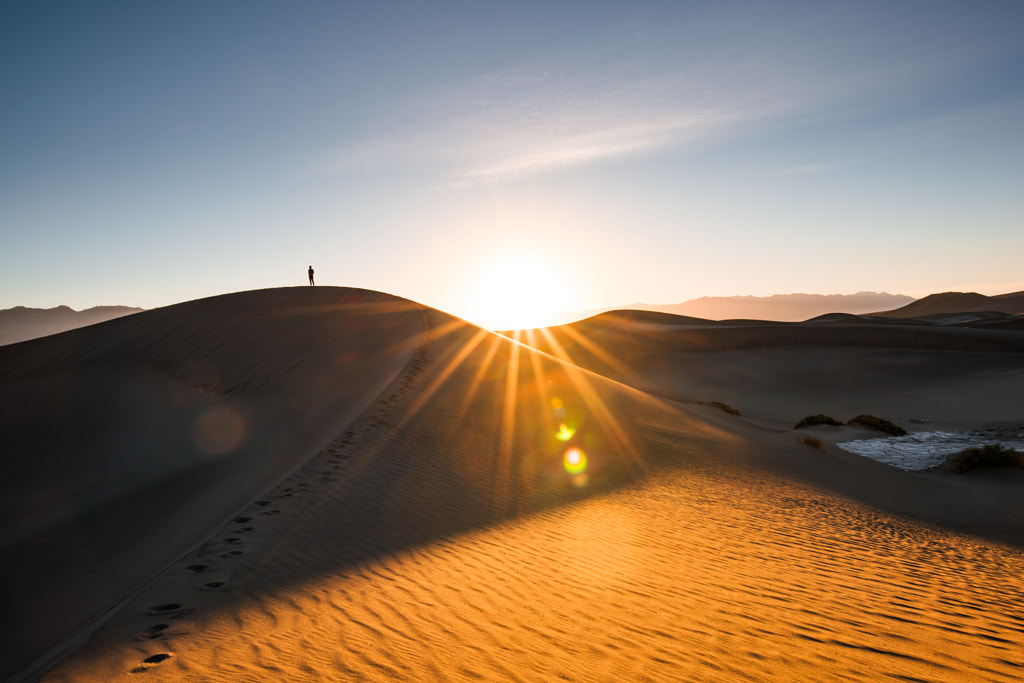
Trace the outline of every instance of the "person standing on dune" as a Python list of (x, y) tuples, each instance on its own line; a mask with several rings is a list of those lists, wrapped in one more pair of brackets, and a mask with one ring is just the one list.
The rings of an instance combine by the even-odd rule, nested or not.
[(314, 285), (314, 270), (311, 264), (308, 269), (308, 275), (310, 287)]

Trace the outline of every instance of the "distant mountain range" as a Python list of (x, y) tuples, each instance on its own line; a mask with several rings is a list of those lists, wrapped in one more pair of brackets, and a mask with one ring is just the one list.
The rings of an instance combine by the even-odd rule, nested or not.
[(915, 302), (912, 297), (896, 294), (869, 292), (860, 292), (855, 294), (834, 294), (828, 295), (796, 293), (767, 296), (702, 297), (675, 304), (655, 305), (641, 303), (593, 310), (579, 314), (581, 318), (612, 310), (637, 310), (667, 313), (711, 320), (746, 319), (780, 321), (802, 321), (828, 313), (866, 314), (875, 311), (899, 308)]
[(86, 326), (138, 312), (145, 309), (123, 306), (99, 306), (80, 311), (76, 311), (66, 306), (60, 306), (48, 309), (40, 309), (18, 306), (13, 308), (0, 310), (0, 345), (11, 344)]

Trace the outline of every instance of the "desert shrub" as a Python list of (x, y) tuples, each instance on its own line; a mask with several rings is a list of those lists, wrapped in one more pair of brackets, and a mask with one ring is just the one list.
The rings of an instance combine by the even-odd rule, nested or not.
[(888, 420), (871, 415), (861, 414), (851, 420), (846, 424), (853, 426), (859, 426), (874, 430), (883, 432), (893, 436), (903, 436), (908, 433), (901, 427)]
[(793, 429), (797, 429), (817, 425), (842, 426), (842, 423), (828, 415), (820, 414), (806, 416), (794, 425)]
[(733, 415), (742, 416), (742, 413), (738, 410), (722, 402), (718, 401), (711, 401), (707, 402), (703, 401), (699, 401), (698, 404), (704, 405), (705, 404), (714, 406), (720, 409), (729, 414)]
[(811, 446), (819, 450), (824, 451), (824, 445), (821, 439), (813, 436), (803, 436), (801, 442), (805, 445)]
[(999, 444), (991, 444), (980, 447), (971, 447), (949, 456), (945, 464), (946, 468), (954, 472), (963, 473), (973, 469), (985, 467), (1024, 467), (1024, 454), (1012, 449), (1007, 448)]

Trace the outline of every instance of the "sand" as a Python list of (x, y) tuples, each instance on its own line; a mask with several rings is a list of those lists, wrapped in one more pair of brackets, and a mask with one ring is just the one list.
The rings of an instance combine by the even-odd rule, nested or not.
[[(903, 472), (826, 445), (825, 453), (798, 443), (784, 422), (799, 404), (799, 381), (785, 398), (768, 391), (792, 360), (751, 357), (742, 368), (761, 375), (741, 394), (744, 417), (730, 415), (697, 400), (720, 400), (736, 375), (724, 375), (715, 392), (711, 370), (686, 393), (654, 367), (685, 373), (672, 348), (656, 352), (639, 329), (621, 331), (604, 361), (630, 371), (630, 383), (606, 377), (404, 300), (350, 289), (294, 289), (236, 294), (159, 310), (75, 332), (76, 342), (29, 342), (17, 360), (0, 355), (5, 401), (13, 382), (44, 392), (53, 360), (82, 383), (153, 373), (185, 387), (205, 386), (207, 400), (258, 416), (261, 443), (281, 432), (311, 436), (301, 446), (282, 438), (274, 448), (230, 450), (228, 467), (166, 449), (163, 458), (188, 462), (137, 486), (117, 474), (132, 463), (131, 438), (151, 432), (142, 422), (125, 423), (125, 405), (70, 404), (53, 422), (71, 421), (64, 444), (84, 444), (77, 455), (44, 446), (57, 424), (32, 432), (31, 447), (69, 467), (104, 452), (83, 434), (105, 419), (128, 445), (93, 468), (97, 487), (110, 476), (117, 482), (97, 506), (149, 515), (133, 537), (125, 524), (108, 529), (104, 542), (117, 552), (77, 551), (37, 560), (43, 581), (5, 561), (3, 583), (49, 588), (8, 594), (6, 643), (29, 626), (63, 644), (104, 614), (110, 617), (77, 649), (45, 673), (45, 681), (218, 680), (1017, 680), (1024, 672), (1024, 481), (1012, 475), (921, 475)], [(960, 351), (1001, 357), (953, 359), (952, 385), (1007, 382), (1024, 364), (1024, 353)], [(37, 661), (37, 672), (56, 658), (25, 636), (4, 660), (7, 676)], [(906, 396), (933, 392), (950, 366), (923, 361), (920, 386), (906, 372)], [(856, 366), (818, 389), (818, 403), (840, 408)], [(299, 386), (323, 379), (318, 391), (291, 395), (289, 358), (311, 363)], [(48, 541), (53, 522), (34, 524), (38, 511), (15, 526), (23, 538)], [(104, 571), (109, 594), (86, 597), (73, 587)], [(60, 521), (64, 539), (87, 544), (78, 512)], [(227, 389), (254, 377), (267, 377), (265, 389), (233, 399)], [(182, 369), (191, 358), (218, 369), (216, 385)], [(235, 494), (231, 501), (190, 503), (211, 476), (210, 490)], [(838, 367), (861, 362), (845, 345), (829, 345)], [(137, 500), (143, 492), (172, 509), (151, 511)], [(53, 485), (73, 489), (86, 469)], [(551, 351), (571, 353), (555, 334)], [(603, 340), (592, 333), (573, 349)], [(988, 397), (995, 412), (1006, 397)], [(586, 468), (568, 450), (584, 452)], [(867, 384), (854, 395), (872, 398)], [(729, 360), (710, 363), (724, 373)]]

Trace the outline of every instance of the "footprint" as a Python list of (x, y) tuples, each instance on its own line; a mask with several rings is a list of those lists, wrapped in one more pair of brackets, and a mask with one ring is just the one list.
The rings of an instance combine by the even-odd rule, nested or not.
[(245, 551), (237, 550), (233, 550), (235, 551), (230, 551), (221, 555), (221, 557), (235, 557), (243, 555)]
[(236, 528), (236, 533), (247, 533), (252, 531), (256, 528), (252, 526), (247, 526), (237, 529)]
[(154, 639), (162, 637), (166, 629), (169, 628), (169, 624), (157, 624), (146, 629), (138, 635), (140, 639)]
[(270, 501), (262, 500), (261, 501), (257, 501), (256, 500), (255, 505), (260, 506), (266, 506), (270, 504)]
[(212, 590), (220, 588), (227, 584), (223, 581), (214, 581), (206, 584), (199, 589), (202, 590)]
[(186, 608), (177, 603), (167, 603), (149, 608), (145, 613), (150, 616), (165, 616), (171, 619), (181, 619), (195, 612), (195, 608)]
[(248, 522), (252, 520), (252, 517), (244, 516), (235, 519), (234, 522), (239, 523), (244, 523)]
[(237, 544), (242, 542), (242, 539), (241, 539), (237, 537), (228, 537), (230, 538), (226, 538), (222, 539), (224, 543), (231, 544)]
[(185, 571), (196, 574), (201, 573), (209, 569), (209, 565), (199, 564), (193, 564), (185, 567)]
[(161, 653), (150, 656), (143, 660), (143, 665), (135, 668), (130, 671), (131, 674), (137, 674), (144, 673), (155, 666), (170, 658), (172, 655), (165, 653)]

